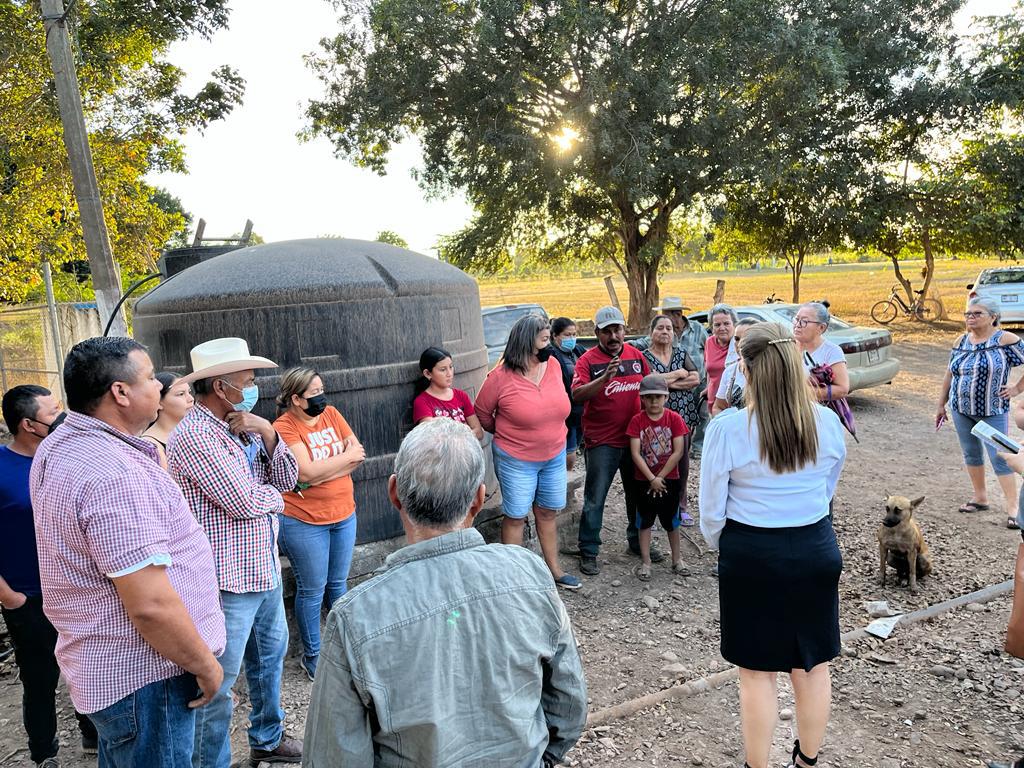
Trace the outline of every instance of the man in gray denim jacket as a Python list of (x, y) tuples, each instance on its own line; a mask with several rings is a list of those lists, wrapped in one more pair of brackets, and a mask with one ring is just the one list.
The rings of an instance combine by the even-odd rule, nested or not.
[(400, 515), (409, 545), (390, 555), (379, 573), (338, 600), (328, 617), (306, 725), (303, 764), (309, 768), (473, 766), (529, 768), (558, 764), (581, 734), (586, 718), (586, 684), (569, 620), (544, 561), (521, 547), (486, 544), (472, 524), (484, 501), (484, 455), (470, 429), (449, 419), (432, 419), (415, 428), (401, 444), (388, 492)]

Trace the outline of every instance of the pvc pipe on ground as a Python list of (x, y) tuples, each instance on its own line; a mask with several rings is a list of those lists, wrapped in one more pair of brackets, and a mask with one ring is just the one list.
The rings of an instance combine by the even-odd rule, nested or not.
[[(716, 689), (738, 678), (739, 670), (736, 666), (705, 677), (672, 686), (668, 688), (589, 713), (586, 726), (591, 728), (616, 720), (627, 718), (643, 710), (671, 700), (686, 698)], [(1013, 579), (902, 615), (896, 626), (907, 625), (930, 619), (971, 603), (983, 603), (1013, 591)], [(843, 634), (841, 638), (842, 642), (848, 643), (870, 636), (863, 627)]]

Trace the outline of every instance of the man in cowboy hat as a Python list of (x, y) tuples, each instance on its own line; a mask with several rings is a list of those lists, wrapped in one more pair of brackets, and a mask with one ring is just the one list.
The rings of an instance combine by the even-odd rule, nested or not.
[(227, 631), (227, 646), (220, 660), (225, 680), (212, 701), (197, 714), (193, 768), (229, 768), (231, 761), (230, 732), (232, 705), (231, 690), (244, 660), (252, 709), (249, 728), (250, 762), (301, 762), (301, 742), (285, 735), (279, 689), (288, 639), (277, 550), (278, 518), (284, 507), (281, 493), (295, 488), (298, 477), (297, 461), (268, 421), (250, 412), (260, 397), (255, 381), (255, 370), (277, 367), (273, 361), (251, 355), (245, 340), (225, 337), (200, 344), (191, 350), (193, 372), (182, 379), (192, 383), (197, 401), (170, 437), (167, 448), (168, 470), (181, 487), (194, 515), (206, 532), (213, 549)]

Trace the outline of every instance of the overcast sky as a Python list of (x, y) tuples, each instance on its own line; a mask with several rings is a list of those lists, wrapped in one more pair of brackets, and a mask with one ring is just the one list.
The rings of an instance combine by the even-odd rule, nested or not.
[[(414, 250), (432, 254), (439, 237), (461, 228), (472, 212), (461, 195), (442, 200), (427, 200), (410, 173), (420, 160), (415, 142), (404, 143), (393, 152), (387, 176), (380, 177), (334, 157), (329, 142), (323, 139), (301, 144), (295, 136), (304, 126), (304, 104), (320, 95), (319, 82), (303, 63), (302, 56), (318, 49), (319, 38), (332, 35), (336, 28), (334, 9), (327, 0), (237, 0), (232, 5), (229, 29), (217, 33), (211, 40), (193, 39), (172, 46), (169, 59), (189, 74), (185, 90), (198, 89), (215, 67), (228, 63), (246, 79), (245, 103), (226, 119), (212, 124), (205, 133), (191, 132), (184, 139), (190, 173), (152, 175), (151, 181), (175, 194), (196, 218), (206, 218), (208, 236), (226, 236), (240, 231), (247, 218), (254, 220), (254, 230), (268, 241), (328, 235), (373, 239), (380, 230), (391, 229), (406, 239)], [(961, 21), (965, 29), (972, 16), (1007, 13), (1013, 0), (968, 0)]]

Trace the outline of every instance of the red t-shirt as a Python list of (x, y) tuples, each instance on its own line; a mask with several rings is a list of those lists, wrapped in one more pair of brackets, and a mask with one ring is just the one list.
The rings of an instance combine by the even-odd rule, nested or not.
[(474, 407), (471, 400), (464, 391), (452, 388), (453, 397), (447, 401), (436, 398), (427, 391), (422, 392), (414, 399), (413, 408), (413, 421), (416, 425), (425, 418), (449, 418), (460, 423), (467, 423), (467, 418), (475, 414)]
[[(642, 379), (649, 371), (649, 367), (641, 352), (627, 343), (620, 353), (619, 369), (598, 393), (585, 403), (582, 420), (586, 447), (605, 445), (622, 448), (628, 445), (626, 430), (631, 418), (640, 410), (639, 387)], [(598, 346), (589, 350), (582, 355), (576, 364), (572, 386), (573, 390), (600, 377), (612, 358)]]
[[(652, 473), (657, 475), (666, 464), (673, 451), (673, 438), (686, 436), (690, 431), (680, 415), (666, 407), (659, 421), (652, 421), (643, 409), (631, 419), (627, 431), (628, 437), (640, 439), (640, 453)], [(666, 475), (666, 479), (680, 479), (678, 465)], [(639, 468), (635, 468), (635, 479), (646, 481), (646, 477)]]
[(713, 403), (725, 368), (725, 360), (728, 354), (729, 345), (722, 347), (712, 335), (707, 339), (705, 347), (705, 367), (707, 375), (708, 387), (707, 391), (709, 402)]

